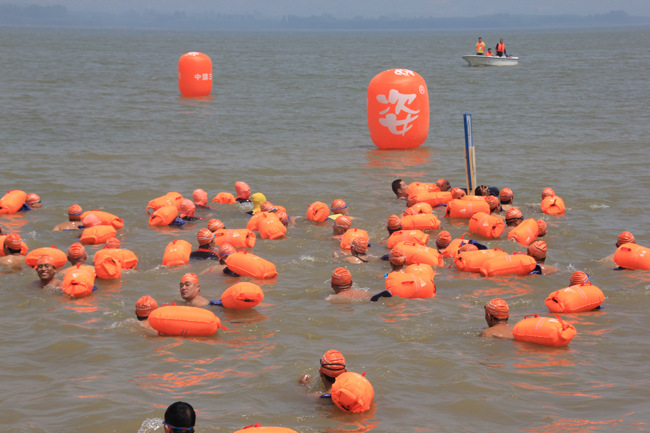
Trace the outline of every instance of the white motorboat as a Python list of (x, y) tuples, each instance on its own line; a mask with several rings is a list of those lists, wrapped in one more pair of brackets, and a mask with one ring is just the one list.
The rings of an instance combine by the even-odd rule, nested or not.
[(469, 66), (513, 66), (518, 64), (519, 57), (513, 56), (506, 56), (502, 57), (496, 56), (489, 56), (472, 54), (468, 54), (461, 57), (469, 63)]

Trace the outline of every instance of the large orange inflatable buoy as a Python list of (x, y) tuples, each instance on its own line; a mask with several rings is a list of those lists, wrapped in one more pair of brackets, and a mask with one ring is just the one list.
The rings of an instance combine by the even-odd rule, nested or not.
[(219, 192), (212, 200), (212, 202), (224, 204), (235, 204), (236, 200), (233, 194), (228, 192)]
[(541, 204), (541, 208), (542, 212), (551, 215), (560, 215), (564, 214), (566, 209), (565, 205), (563, 201), (560, 197), (556, 196), (547, 196), (542, 200)]
[(464, 244), (468, 243), (468, 240), (464, 239), (464, 236), (469, 234), (471, 234), (467, 232), (462, 234), (460, 238), (453, 239), (446, 248), (440, 252), (444, 257), (451, 258), (455, 259), (458, 256), (460, 247)]
[(488, 249), (484, 250), (478, 250), (461, 252), (455, 257), (454, 262), (456, 268), (460, 271), (466, 272), (479, 273), (481, 268), (487, 261), (497, 257), (505, 257), (509, 255), (506, 251), (499, 249)]
[(260, 286), (250, 282), (239, 282), (226, 289), (222, 295), (220, 300), (224, 308), (241, 309), (249, 309), (258, 305), (264, 298), (264, 294)]
[(326, 221), (329, 215), (330, 211), (329, 206), (322, 202), (317, 201), (311, 204), (310, 204), (307, 210), (306, 215), (307, 219), (311, 221), (318, 222), (322, 222)]
[(117, 279), (121, 278), (122, 272), (122, 266), (120, 261), (117, 257), (110, 255), (104, 254), (97, 258), (97, 253), (93, 259), (94, 263), (94, 267), (97, 278), (104, 279)]
[(207, 336), (215, 334), (219, 328), (224, 328), (221, 324), (221, 320), (211, 311), (200, 307), (170, 305), (159, 307), (151, 312), (148, 319), (149, 324), (161, 335), (172, 336)]
[(225, 261), (228, 268), (235, 273), (241, 276), (247, 276), (259, 279), (266, 279), (275, 278), (277, 275), (276, 267), (272, 262), (250, 253), (246, 251), (240, 251), (229, 255), (228, 256)]
[(113, 214), (107, 212), (96, 210), (91, 210), (85, 212), (80, 216), (82, 222), (88, 215), (93, 214), (98, 217), (102, 225), (111, 225), (116, 229), (120, 229), (124, 227), (124, 223), (122, 218), (120, 218)]
[(353, 372), (348, 371), (337, 376), (335, 381), (331, 389), (331, 397), (336, 406), (347, 412), (356, 413), (361, 413), (367, 411), (370, 407), (374, 398), (374, 390), (371, 384), (363, 375)]
[(162, 262), (163, 266), (168, 266), (183, 265), (189, 263), (189, 259), (192, 249), (192, 247), (190, 243), (184, 240), (177, 240), (175, 239), (166, 246)]
[(94, 256), (94, 260), (95, 262), (107, 256), (113, 257), (121, 263), (122, 269), (133, 269), (137, 267), (138, 261), (138, 257), (131, 251), (126, 249), (116, 248), (105, 248), (96, 252)]
[(425, 202), (418, 202), (416, 203), (405, 210), (403, 215), (406, 216), (406, 215), (423, 214), (430, 214), (434, 211), (431, 205)]
[(189, 52), (184, 54), (179, 58), (178, 67), (178, 84), (180, 93), (185, 97), (189, 98), (207, 96), (211, 94), (213, 78), (212, 63), (210, 57), (200, 52)]
[(115, 237), (116, 229), (111, 225), (101, 225), (93, 227), (85, 228), (82, 233), (80, 239), (80, 243), (88, 245), (97, 245), (104, 244), (109, 238)]
[(66, 271), (63, 279), (62, 286), (62, 291), (72, 297), (81, 297), (86, 296), (92, 293), (96, 276), (93, 267), (82, 265), (78, 265), (75, 267), (71, 268)]
[(258, 230), (262, 239), (279, 239), (283, 238), (286, 234), (287, 229), (285, 225), (281, 222), (275, 213), (269, 212), (262, 212), (260, 218), (258, 218)]
[(354, 239), (358, 237), (363, 239), (367, 242), (369, 242), (369, 236), (367, 231), (360, 229), (356, 228), (352, 228), (347, 230), (341, 237), (340, 247), (346, 250), (350, 249), (351, 244)]
[[(0, 257), (5, 256), (4, 249), (4, 244), (6, 236), (7, 235), (0, 235)], [(28, 250), (28, 248), (24, 241), (21, 240), (21, 250), (20, 254), (22, 255), (26, 255)]]
[(23, 191), (19, 190), (9, 190), (0, 200), (0, 214), (10, 214), (18, 212), (26, 201), (27, 194)]
[(414, 194), (409, 194), (409, 200), (412, 200), (418, 203), (426, 203), (433, 207), (441, 206), (446, 204), (453, 199), (452, 195), (450, 191), (428, 191), (424, 192), (420, 191)]
[(523, 254), (514, 254), (501, 257), (496, 257), (486, 261), (480, 269), (481, 275), (485, 277), (500, 275), (524, 275), (528, 274), (534, 270), (537, 263), (533, 257)]
[(620, 268), (635, 270), (650, 270), (650, 252), (647, 248), (637, 244), (628, 243), (619, 246), (615, 252), (613, 260)]
[(429, 234), (425, 233), (420, 230), (399, 230), (391, 234), (387, 241), (387, 247), (390, 249), (394, 248), (399, 242), (405, 242), (409, 241), (421, 245), (426, 245), (429, 239)]
[(550, 293), (545, 300), (545, 304), (552, 313), (575, 313), (593, 310), (601, 305), (605, 298), (603, 292), (597, 287), (588, 282), (580, 285), (575, 285)]
[(164, 206), (170, 205), (175, 207), (180, 211), (180, 204), (183, 199), (182, 195), (177, 192), (169, 192), (163, 196), (152, 199), (148, 204), (146, 210), (149, 215), (149, 210), (155, 211)]
[(548, 346), (567, 346), (573, 338), (578, 333), (572, 324), (565, 322), (558, 315), (556, 318), (540, 317), (536, 314), (531, 317), (527, 316), (516, 324), (512, 330), (514, 338), (518, 341), (530, 342)]
[(35, 249), (28, 252), (25, 257), (25, 261), (27, 265), (32, 268), (35, 268), (40, 257), (44, 255), (51, 256), (54, 260), (53, 264), (57, 268), (61, 268), (66, 264), (67, 260), (67, 253), (57, 248), (53, 245), (52, 247), (44, 247)]
[(469, 221), (469, 231), (489, 239), (499, 238), (505, 229), (505, 225), (503, 219), (497, 216), (490, 215), (489, 213), (479, 212), (472, 215)]
[(420, 213), (413, 215), (407, 215), (402, 217), (401, 222), (402, 228), (406, 230), (435, 230), (439, 228), (441, 223), (439, 219), (434, 215), (430, 213), (428, 214)]
[(407, 267), (404, 272), (396, 271), (389, 273), (385, 280), (385, 288), (394, 296), (410, 299), (419, 298), (430, 298), (436, 296), (436, 290), (434, 280), (435, 273), (430, 265), (424, 264), (414, 264)]
[(440, 190), (436, 183), (411, 182), (408, 186), (407, 192), (408, 196), (413, 196), (422, 193), (435, 192), (439, 192)]
[(511, 231), (508, 234), (507, 238), (516, 240), (520, 244), (524, 246), (529, 246), (538, 237), (539, 233), (539, 227), (536, 220), (532, 218), (528, 218), (522, 222)]
[(228, 243), (237, 248), (253, 248), (256, 241), (256, 236), (253, 231), (246, 229), (220, 229), (214, 232), (215, 236), (214, 240), (216, 245), (221, 245), (224, 243)]
[(445, 217), (470, 219), (474, 214), (481, 212), (490, 214), (490, 206), (481, 196), (477, 199), (468, 200), (460, 199), (454, 199), (448, 202), (445, 213)]
[(436, 249), (406, 241), (408, 242), (399, 242), (395, 247), (401, 249), (406, 255), (406, 264), (428, 264), (435, 267), (440, 267), (444, 266), (443, 257)]
[(370, 136), (374, 144), (380, 149), (406, 149), (419, 147), (426, 139), (428, 135), (430, 118), (429, 111), (429, 96), (425, 81), (419, 74), (407, 69), (391, 69), (378, 74), (369, 83), (367, 94), (367, 117)]
[(258, 424), (248, 426), (233, 433), (299, 433), (289, 428), (282, 427), (266, 426), (262, 426)]
[(152, 213), (149, 219), (149, 226), (167, 226), (171, 224), (175, 219), (178, 215), (179, 211), (174, 205), (164, 205), (156, 210)]

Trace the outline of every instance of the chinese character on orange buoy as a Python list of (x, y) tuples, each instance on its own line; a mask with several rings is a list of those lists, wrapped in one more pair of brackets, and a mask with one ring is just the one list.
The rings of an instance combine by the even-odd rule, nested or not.
[(419, 74), (407, 69), (393, 69), (382, 72), (374, 77), (370, 82), (367, 93), (367, 118), (371, 139), (376, 146), (382, 149), (405, 149), (418, 147), (427, 139), (429, 127), (429, 100), (427, 87), (425, 81)]
[(180, 57), (178, 65), (178, 82), (180, 93), (186, 97), (194, 97), (207, 96), (211, 93), (212, 87), (212, 64), (211, 60), (207, 55), (197, 52), (188, 52)]

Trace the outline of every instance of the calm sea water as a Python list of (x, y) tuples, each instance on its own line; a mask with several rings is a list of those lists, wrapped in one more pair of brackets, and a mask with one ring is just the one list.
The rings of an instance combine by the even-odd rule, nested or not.
[[(100, 208), (125, 218), (119, 239), (141, 259), (137, 271), (127, 271), (119, 282), (98, 281), (99, 291), (76, 301), (35, 287), (35, 271), (0, 275), (3, 292), (0, 370), (3, 407), (0, 422), (9, 431), (161, 432), (160, 418), (168, 404), (182, 398), (198, 410), (198, 432), (231, 432), (253, 423), (291, 427), (300, 432), (583, 432), (642, 431), (650, 429), (647, 310), (650, 302), (650, 273), (613, 271), (614, 264), (599, 260), (613, 252), (617, 233), (629, 229), (641, 245), (649, 245), (648, 110), (649, 27), (538, 31), (210, 33), (68, 29), (1, 28), (0, 120), (1, 188), (40, 193), (45, 207), (23, 215), (0, 219), (4, 231), (20, 230), (30, 248), (54, 245), (66, 250), (77, 234), (50, 230), (65, 219), (68, 206), (76, 202), (86, 209)], [(342, 263), (332, 257), (331, 227), (316, 227), (299, 218), (284, 241), (258, 240), (253, 252), (276, 263), (279, 279), (263, 286), (265, 301), (246, 312), (215, 311), (230, 330), (205, 339), (148, 336), (134, 319), (135, 300), (149, 294), (162, 303), (180, 299), (177, 283), (185, 272), (199, 272), (209, 265), (197, 263), (169, 269), (160, 265), (165, 244), (176, 237), (194, 243), (199, 224), (173, 230), (149, 229), (145, 209), (148, 200), (175, 190), (190, 198), (193, 189), (234, 192), (234, 182), (241, 180), (300, 218), (311, 202), (344, 198), (357, 226), (370, 232), (374, 254), (381, 255), (387, 217), (404, 209), (390, 191), (391, 180), (432, 181), (442, 177), (464, 186), (462, 112), (472, 113), (479, 182), (515, 190), (515, 202), (527, 217), (543, 217), (549, 225), (547, 262), (562, 271), (554, 275), (486, 279), (447, 268), (437, 270), (437, 298), (340, 305), (327, 303), (331, 271)], [(602, 310), (564, 316), (579, 332), (568, 347), (554, 348), (480, 338), (484, 304), (495, 295), (508, 299), (513, 323), (530, 313), (548, 314), (543, 301), (550, 292), (567, 286), (571, 271), (586, 270), (607, 296)], [(410, 151), (378, 151), (369, 139), (365, 114), (367, 84), (378, 72), (397, 67), (415, 70), (427, 81), (431, 106), (431, 129), (425, 145)], [(372, 410), (360, 415), (345, 414), (331, 404), (308, 396), (321, 390), (316, 383), (304, 390), (296, 381), (302, 373), (317, 375), (318, 358), (331, 347), (344, 352), (350, 370), (366, 373), (376, 392)], [(182, 99), (177, 90), (177, 58), (189, 50), (209, 54), (215, 71), (212, 96), (200, 99)], [(478, 35), (492, 46), (503, 36), (509, 52), (521, 57), (518, 67), (469, 69), (460, 56), (471, 51)], [(356, 286), (374, 292), (382, 291), (386, 262), (350, 266)], [(569, 206), (565, 217), (544, 217), (539, 210), (541, 189), (551, 185)], [(201, 216), (221, 218), (229, 227), (245, 227), (247, 217), (236, 207), (221, 206)], [(201, 278), (202, 294), (215, 300), (235, 279), (216, 276)], [(456, 237), (468, 229), (446, 221), (442, 224)], [(503, 240), (487, 243), (511, 251), (522, 249)]]

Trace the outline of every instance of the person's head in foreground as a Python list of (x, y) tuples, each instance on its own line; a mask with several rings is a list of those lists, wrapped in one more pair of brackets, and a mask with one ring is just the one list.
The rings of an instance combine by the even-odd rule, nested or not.
[(166, 433), (193, 433), (196, 419), (196, 415), (192, 406), (189, 403), (178, 401), (169, 406), (165, 412), (164, 418), (164, 422), (163, 422)]

